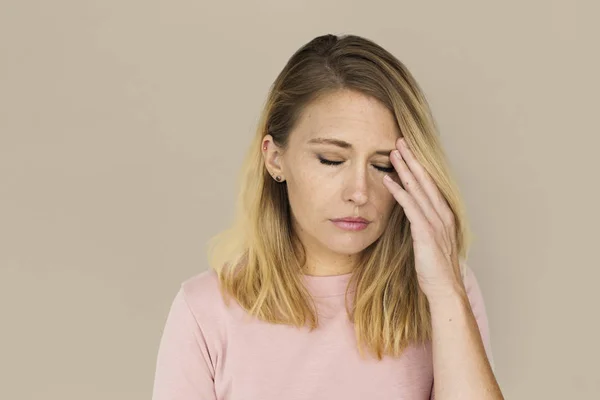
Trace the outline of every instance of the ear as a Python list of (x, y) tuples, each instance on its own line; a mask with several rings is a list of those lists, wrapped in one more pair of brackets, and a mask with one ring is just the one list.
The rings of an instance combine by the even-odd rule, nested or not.
[(281, 148), (275, 144), (271, 135), (267, 134), (263, 138), (261, 142), (261, 149), (266, 169), (273, 178), (280, 177), (282, 182), (284, 179), (284, 173), (282, 159), (283, 152)]

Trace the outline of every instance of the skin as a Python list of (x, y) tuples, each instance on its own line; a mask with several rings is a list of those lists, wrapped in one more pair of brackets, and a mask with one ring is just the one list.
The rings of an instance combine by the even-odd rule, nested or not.
[[(358, 254), (380, 237), (384, 230), (395, 200), (382, 181), (385, 172), (376, 167), (391, 169), (388, 174), (395, 175), (390, 159), (390, 153), (400, 135), (393, 114), (377, 100), (353, 91), (344, 90), (330, 94), (308, 105), (290, 136), (288, 147), (285, 152), (274, 144), (270, 135), (266, 135), (262, 142), (266, 167), (272, 175), (282, 177), (287, 185), (295, 232), (305, 246), (307, 255), (306, 273), (310, 275), (337, 275), (351, 272), (355, 265)], [(351, 231), (340, 229), (330, 219), (359, 216), (371, 221), (363, 231)], [(311, 144), (310, 141), (318, 138), (336, 139), (349, 143), (352, 148), (345, 148), (329, 143)], [(337, 165), (326, 165), (321, 163), (318, 157), (343, 163)]]
[[(410, 145), (401, 139), (392, 113), (375, 100), (356, 92), (344, 91), (334, 93), (311, 104), (290, 136), (289, 148), (284, 152), (272, 143), (272, 136), (265, 136), (265, 165), (271, 174), (282, 176), (287, 182), (294, 227), (307, 251), (307, 273), (314, 275), (332, 275), (352, 272), (358, 254), (381, 236), (395, 202), (402, 207), (410, 222), (415, 254), (415, 267), (419, 283), (430, 304), (433, 332), (432, 342), (435, 400), (464, 399), (491, 400), (504, 399), (487, 358), (476, 320), (473, 314), (459, 270), (454, 216), (435, 183), (410, 150)], [(329, 219), (357, 215), (372, 221), (366, 230), (354, 232), (340, 230)], [(330, 144), (310, 145), (309, 141), (320, 136), (347, 141), (353, 147), (344, 149)], [(335, 166), (322, 165), (317, 156), (343, 162)], [(386, 174), (374, 166), (389, 166), (391, 161), (394, 171)], [(386, 150), (388, 156), (375, 154), (375, 150)]]
[(432, 344), (434, 379), (434, 392), (436, 400), (461, 399), (499, 400), (504, 398), (488, 361), (476, 320), (473, 314), (460, 273), (457, 252), (455, 222), (452, 212), (432, 179), (416, 158), (405, 140), (398, 140), (396, 144), (398, 152), (393, 152), (391, 158), (401, 180), (402, 186), (392, 180), (384, 180), (386, 186), (404, 210), (410, 222), (415, 254), (415, 267), (419, 283), (429, 302), (432, 321)]

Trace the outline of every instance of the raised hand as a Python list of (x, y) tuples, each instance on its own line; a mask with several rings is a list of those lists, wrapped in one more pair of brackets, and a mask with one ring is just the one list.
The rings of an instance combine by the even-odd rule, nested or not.
[(405, 139), (397, 139), (396, 145), (397, 149), (391, 152), (390, 159), (404, 187), (400, 185), (387, 175), (383, 179), (385, 185), (403, 209), (410, 223), (415, 257), (415, 266), (420, 287), (430, 300), (435, 296), (444, 296), (463, 292), (464, 288), (460, 273), (456, 239), (455, 219), (453, 213), (433, 180), (411, 151)]

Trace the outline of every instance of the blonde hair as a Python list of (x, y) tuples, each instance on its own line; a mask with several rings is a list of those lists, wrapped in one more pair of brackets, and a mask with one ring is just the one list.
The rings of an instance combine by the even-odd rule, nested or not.
[[(250, 315), (271, 323), (307, 326), (312, 330), (318, 326), (318, 317), (314, 302), (302, 281), (302, 268), (306, 259), (304, 248), (293, 232), (286, 184), (275, 182), (266, 169), (261, 150), (261, 140), (269, 133), (276, 144), (285, 149), (291, 132), (306, 105), (320, 96), (339, 90), (353, 90), (376, 98), (393, 113), (401, 133), (407, 140), (415, 155), (434, 180), (455, 216), (457, 243), (460, 260), (465, 259), (470, 237), (464, 207), (440, 143), (430, 108), (420, 88), (406, 67), (390, 53), (370, 40), (354, 35), (324, 35), (315, 38), (294, 53), (272, 85), (253, 140), (239, 176), (239, 194), (234, 225), (212, 238), (209, 243), (209, 265), (217, 272), (226, 303), (232, 296)], [(346, 309), (354, 324), (359, 350), (363, 356), (363, 345), (380, 360), (384, 355), (399, 356), (409, 344), (424, 344), (431, 340), (431, 324), (428, 301), (417, 283), (410, 225), (400, 206), (395, 204), (387, 226), (381, 237), (363, 251), (350, 283), (355, 288), (354, 301)]]

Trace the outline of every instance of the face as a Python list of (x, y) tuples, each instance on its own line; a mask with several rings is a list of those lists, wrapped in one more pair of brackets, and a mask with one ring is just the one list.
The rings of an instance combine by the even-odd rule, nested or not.
[[(377, 100), (357, 92), (345, 90), (329, 94), (315, 101), (305, 108), (303, 115), (290, 135), (288, 147), (284, 153), (274, 145), (269, 134), (262, 142), (268, 141), (268, 148), (265, 152), (266, 165), (273, 176), (281, 175), (287, 186), (294, 230), (307, 250), (309, 258), (340, 264), (351, 264), (358, 254), (381, 236), (396, 201), (381, 181), (386, 173), (398, 182), (398, 177), (389, 159), (390, 153), (395, 147), (395, 141), (400, 135), (393, 114)], [(369, 223), (358, 225), (334, 221), (337, 219), (363, 217)]]

